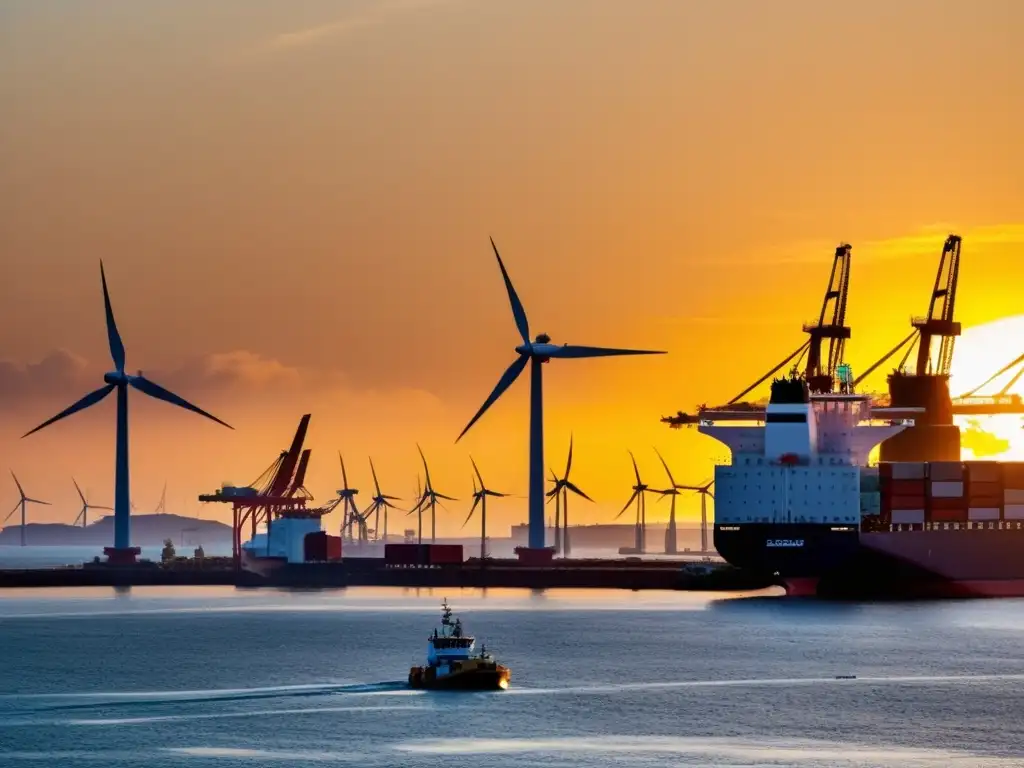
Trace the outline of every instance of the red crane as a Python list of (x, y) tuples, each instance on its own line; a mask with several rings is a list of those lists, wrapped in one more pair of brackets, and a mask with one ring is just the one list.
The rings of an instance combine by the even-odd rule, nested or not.
[[(835, 249), (830, 276), (817, 322), (804, 323), (803, 330), (810, 337), (803, 344), (723, 406), (709, 408), (705, 405), (700, 406), (696, 415), (686, 414), (680, 411), (674, 416), (662, 417), (661, 421), (674, 428), (700, 421), (703, 412), (717, 410), (763, 412), (763, 406), (754, 403), (742, 402), (743, 398), (791, 364), (796, 370), (807, 354), (803, 374), (813, 392), (833, 392), (843, 359), (846, 340), (851, 337), (851, 328), (845, 324), (850, 276), (852, 246), (844, 243)], [(823, 354), (824, 340), (828, 340), (827, 355)], [(848, 388), (850, 382), (840, 382), (840, 387)]]

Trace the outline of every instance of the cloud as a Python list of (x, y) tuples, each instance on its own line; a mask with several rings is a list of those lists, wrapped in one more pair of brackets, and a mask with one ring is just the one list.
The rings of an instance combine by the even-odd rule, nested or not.
[(311, 27), (277, 35), (269, 41), (267, 47), (272, 50), (291, 50), (342, 37), (354, 31), (386, 23), (397, 15), (426, 8), (432, 8), (453, 1), (451, 0), (392, 0), (388, 2), (376, 2), (361, 11), (344, 18)]
[(49, 353), (38, 362), (25, 364), (0, 360), (0, 397), (6, 402), (37, 396), (46, 396), (77, 391), (84, 385), (89, 366), (84, 359), (66, 350), (58, 349)]

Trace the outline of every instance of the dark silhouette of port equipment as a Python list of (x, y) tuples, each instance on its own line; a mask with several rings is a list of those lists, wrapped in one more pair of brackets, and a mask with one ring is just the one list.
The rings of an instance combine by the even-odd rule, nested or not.
[(539, 334), (531, 342), (529, 323), (523, 306), (512, 284), (493, 239), (491, 244), (503, 277), (513, 316), (522, 343), (515, 348), (518, 357), (503, 374), (491, 393), (457, 438), (457, 443), (466, 433), (518, 378), (527, 366), (531, 366), (529, 460), (528, 547), (516, 549), (520, 558), (535, 562), (550, 560), (555, 551), (546, 547), (544, 510), (545, 494), (543, 427), (543, 389), (542, 364), (554, 359), (573, 359), (629, 355), (664, 354), (655, 351), (604, 348), (578, 345), (554, 345), (547, 334)]
[[(372, 459), (370, 457), (369, 462), (374, 485), (374, 495), (371, 500), (371, 505), (362, 513), (367, 520), (370, 514), (374, 514), (374, 537), (387, 543), (388, 533), (388, 509), (400, 509), (390, 502), (402, 500), (398, 497), (382, 494), (378, 479)], [(384, 523), (382, 536), (379, 525), (380, 511), (383, 510)]]
[(89, 503), (86, 496), (75, 480), (72, 476), (73, 483), (82, 503), (82, 508), (71, 525), (77, 526), (81, 520), (81, 527), (84, 528), (88, 525), (87, 517), (89, 509), (98, 510), (104, 510), (113, 511), (112, 507), (94, 505)]
[[(336, 491), (342, 505), (343, 513), (343, 520), (341, 532), (342, 539), (351, 542), (357, 540), (361, 543), (367, 543), (369, 539), (367, 521), (368, 515), (364, 516), (359, 510), (355, 501), (355, 496), (359, 493), (358, 489), (350, 488), (348, 484), (347, 474), (343, 458), (339, 450), (338, 454), (342, 477), (342, 488)], [(352, 534), (355, 528), (356, 533)]]
[(154, 510), (154, 514), (167, 514), (166, 505), (167, 483), (165, 481), (159, 501), (157, 505)]
[[(573, 452), (573, 438), (571, 434), (566, 467), (564, 474), (560, 479), (550, 468), (553, 488), (547, 492), (548, 504), (553, 499), (556, 505), (555, 518), (555, 553), (567, 558), (571, 553), (571, 544), (569, 535), (568, 496), (569, 491), (593, 503), (593, 499), (571, 482), (569, 478), (572, 464)], [(560, 515), (563, 528), (560, 537), (559, 532), (559, 521)]]
[(114, 514), (114, 546), (104, 549), (110, 564), (133, 564), (141, 550), (131, 546), (130, 527), (131, 522), (128, 432), (128, 392), (129, 386), (148, 396), (196, 413), (229, 428), (233, 428), (225, 422), (148, 379), (139, 371), (135, 376), (125, 373), (126, 356), (125, 348), (115, 322), (103, 267), (101, 260), (101, 279), (105, 310), (108, 342), (115, 370), (104, 375), (104, 386), (88, 394), (55, 416), (25, 434), (24, 438), (66, 417), (97, 404), (112, 392), (117, 392), (116, 453)]
[[(752, 392), (773, 378), (788, 366), (799, 368), (804, 363), (802, 371), (812, 392), (832, 393), (838, 383), (843, 386), (838, 375), (844, 358), (846, 340), (851, 337), (851, 328), (845, 324), (850, 281), (852, 246), (844, 242), (835, 249), (831, 271), (817, 321), (803, 324), (802, 329), (809, 338), (790, 354), (725, 404), (717, 407), (699, 406), (695, 415), (680, 411), (674, 416), (661, 417), (661, 421), (673, 428), (699, 423), (707, 412), (750, 413), (753, 418), (764, 413), (764, 405), (743, 400)], [(822, 349), (827, 339), (827, 350)]]
[(11, 471), (12, 476), (19, 492), (19, 500), (3, 521), (5, 524), (20, 508), (20, 546), (25, 547), (26, 545), (27, 504), (37, 504), (51, 506), (50, 502), (35, 499), (27, 496), (13, 471)]
[(474, 501), (470, 511), (462, 527), (468, 523), (478, 506), (480, 507), (481, 521), (481, 531), (480, 554), (481, 560), (488, 557), (486, 542), (486, 509), (488, 496), (500, 498), (507, 496), (507, 494), (491, 490), (486, 487), (481, 474), (474, 460), (469, 457), (474, 471), (473, 484), (473, 493)]
[(205, 503), (224, 503), (232, 505), (232, 548), (235, 567), (240, 568), (242, 531), (247, 525), (250, 529), (250, 537), (254, 537), (260, 524), (266, 524), (268, 553), (273, 520), (285, 516), (322, 517), (334, 510), (341, 500), (337, 498), (325, 506), (314, 508), (306, 506), (314, 498), (303, 485), (311, 454), (311, 449), (302, 450), (311, 415), (306, 413), (301, 419), (289, 450), (282, 451), (276, 460), (253, 482), (243, 487), (226, 486), (211, 494), (199, 495), (198, 500)]
[(616, 520), (630, 508), (635, 502), (636, 508), (635, 537), (634, 554), (646, 554), (646, 494), (650, 492), (659, 492), (642, 482), (634, 454), (629, 450), (635, 476), (635, 483), (632, 487), (632, 494), (622, 509), (616, 516)]
[[(425, 478), (425, 484), (416, 504), (409, 513), (417, 512), (421, 514), (429, 507), (431, 522), (431, 543), (436, 542), (436, 507), (440, 504), (439, 500), (458, 501), (454, 498), (437, 492), (433, 487), (427, 463), (422, 450), (417, 443), (417, 450), (419, 451), (424, 468)], [(420, 543), (422, 543), (422, 519), (421, 517), (420, 530)], [(442, 508), (446, 508), (441, 503)]]

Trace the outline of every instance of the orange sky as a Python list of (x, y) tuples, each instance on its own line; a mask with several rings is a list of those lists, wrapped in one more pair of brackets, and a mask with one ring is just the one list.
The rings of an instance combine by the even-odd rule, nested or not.
[[(562, 341), (668, 349), (661, 359), (554, 362), (546, 371), (550, 463), (562, 463), (570, 429), (576, 433), (578, 483), (600, 500), (592, 518), (608, 521), (628, 495), (630, 446), (657, 484), (655, 444), (674, 462), (679, 480), (701, 481), (721, 454), (712, 441), (658, 424), (661, 414), (730, 397), (800, 343), (799, 324), (816, 314), (836, 241), (854, 243), (849, 361), (861, 370), (905, 334), (909, 315), (922, 314), (942, 239), (949, 229), (965, 236), (959, 316), (968, 325), (1019, 313), (1024, 199), (1024, 61), (1018, 53), (1024, 6), (1010, 0), (885, 2), (592, 0), (221, 1), (161, 3), (100, 0), (81, 7), (42, 0), (6, 8), (0, 28), (0, 250), (5, 277), (0, 286), (0, 367), (0, 456), (19, 473), (29, 491), (60, 503), (36, 519), (73, 519), (71, 473), (103, 504), (112, 496), (113, 402), (22, 442), (16, 437), (93, 387), (107, 362), (97, 264), (104, 257), (129, 362), (237, 426), (234, 434), (163, 405), (132, 401), (133, 486), (140, 509), (154, 505), (166, 476), (173, 508), (194, 513), (196, 493), (226, 480), (251, 481), (285, 446), (303, 409), (313, 410), (311, 488), (321, 499), (336, 487), (336, 449), (343, 448), (362, 487), (370, 451), (395, 495), (410, 495), (415, 483), (417, 439), (434, 460), (438, 490), (466, 498), (470, 450), (495, 488), (526, 494), (526, 381), (521, 381), (457, 448), (451, 443), (507, 365), (517, 338), (487, 236), (495, 236), (535, 328)], [(521, 499), (493, 511), (503, 524), (526, 516)], [(440, 529), (452, 533), (465, 516), (459, 503)], [(0, 479), (0, 499), (16, 498)]]

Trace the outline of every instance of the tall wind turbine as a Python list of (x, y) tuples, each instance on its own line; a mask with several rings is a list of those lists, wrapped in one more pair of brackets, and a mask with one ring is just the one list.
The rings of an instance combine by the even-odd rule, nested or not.
[(376, 538), (380, 540), (379, 516), (382, 509), (384, 514), (383, 541), (387, 542), (388, 520), (388, 508), (399, 509), (390, 501), (399, 500), (401, 498), (382, 494), (380, 486), (371, 457), (369, 461), (374, 484), (375, 493), (371, 500), (371, 504), (363, 513), (363, 518), (368, 518), (371, 513), (374, 514), (374, 529)]
[(639, 555), (645, 553), (646, 537), (646, 499), (645, 494), (652, 491), (648, 485), (642, 482), (634, 455), (629, 451), (635, 474), (636, 482), (632, 488), (633, 492), (623, 508), (615, 519), (617, 519), (636, 501), (636, 515), (635, 546)]
[(167, 485), (166, 480), (162, 490), (160, 499), (154, 511), (155, 514), (166, 514), (166, 499)]
[[(474, 460), (470, 457), (475, 475), (474, 480), (474, 501), (471, 509), (462, 527), (468, 523), (479, 504), (481, 512), (481, 533), (480, 556), (481, 560), (487, 557), (486, 540), (486, 500), (488, 496), (499, 497), (506, 497), (507, 494), (488, 489), (485, 485), (480, 472)], [(476, 485), (479, 479), (479, 486)]]
[(87, 527), (87, 514), (89, 509), (100, 510), (108, 510), (113, 511), (111, 507), (93, 505), (88, 502), (86, 496), (78, 485), (76, 480), (72, 478), (75, 487), (82, 502), (82, 507), (80, 512), (74, 521), (72, 525), (77, 525), (80, 519), (83, 528)]
[(567, 558), (571, 552), (568, 523), (568, 492), (570, 491), (587, 500), (593, 502), (592, 498), (587, 495), (569, 480), (573, 453), (573, 437), (571, 436), (566, 468), (563, 477), (559, 478), (552, 472), (552, 479), (555, 486), (547, 493), (548, 499), (554, 498), (556, 505), (556, 554), (558, 550), (559, 539), (557, 535), (559, 513), (560, 511), (564, 528), (561, 538), (562, 554)]
[(554, 345), (547, 334), (539, 334), (531, 343), (529, 324), (524, 308), (513, 286), (492, 238), (491, 244), (504, 280), (514, 319), (522, 343), (514, 349), (519, 357), (510, 365), (486, 400), (461, 433), (456, 443), (487, 410), (514, 382), (527, 366), (531, 364), (531, 376), (529, 502), (529, 549), (539, 550), (545, 548), (545, 530), (544, 511), (545, 499), (544, 482), (543, 407), (542, 364), (553, 358), (570, 359), (643, 354), (662, 354), (654, 351), (619, 349), (574, 345)]
[(706, 554), (708, 550), (707, 523), (707, 498), (710, 497), (713, 501), (714, 495), (709, 488), (715, 484), (713, 479), (705, 483), (697, 486), (685, 485), (676, 486), (681, 490), (688, 490), (700, 493), (701, 497), (701, 552)]
[(665, 490), (654, 491), (661, 495), (660, 502), (667, 496), (671, 497), (669, 522), (665, 534), (665, 554), (676, 554), (678, 549), (676, 518), (676, 501), (679, 491), (683, 487), (676, 483), (665, 460), (659, 451), (654, 448), (665, 470), (670, 482), (669, 487)]
[(417, 473), (417, 487), (416, 498), (417, 502), (414, 507), (407, 512), (407, 515), (417, 514), (418, 522), (417, 534), (418, 538), (417, 543), (422, 545), (423, 533), (423, 510), (425, 498), (422, 489), (421, 478)]
[(66, 409), (24, 435), (26, 437), (64, 418), (96, 404), (116, 390), (117, 394), (117, 413), (114, 521), (114, 546), (104, 549), (111, 563), (132, 563), (140, 549), (131, 547), (130, 526), (130, 494), (128, 428), (128, 388), (131, 387), (146, 395), (191, 411), (230, 428), (227, 423), (144, 377), (140, 371), (136, 376), (125, 373), (126, 354), (124, 346), (116, 325), (101, 260), (101, 278), (104, 300), (108, 341), (115, 370), (104, 375), (104, 386), (86, 395)]
[(349, 540), (353, 539), (351, 531), (353, 525), (358, 526), (358, 535), (360, 543), (366, 541), (368, 537), (366, 531), (365, 519), (359, 511), (354, 498), (359, 491), (348, 486), (347, 475), (342, 455), (339, 450), (339, 458), (343, 482), (342, 487), (337, 493), (342, 503), (344, 516), (342, 534), (347, 529), (349, 533)]
[(26, 546), (26, 519), (27, 505), (31, 503), (43, 505), (51, 505), (49, 502), (27, 497), (19, 481), (12, 471), (11, 473), (19, 492), (19, 501), (3, 521), (5, 523), (20, 508), (21, 512), (20, 531), (20, 546)]
[(431, 520), (431, 542), (433, 543), (436, 539), (436, 508), (439, 499), (452, 501), (456, 501), (457, 499), (437, 492), (433, 487), (427, 463), (421, 448), (417, 445), (424, 467), (425, 477), (425, 484), (423, 488), (422, 494), (418, 500), (416, 506), (409, 512), (418, 511), (422, 514), (422, 511), (429, 505)]

